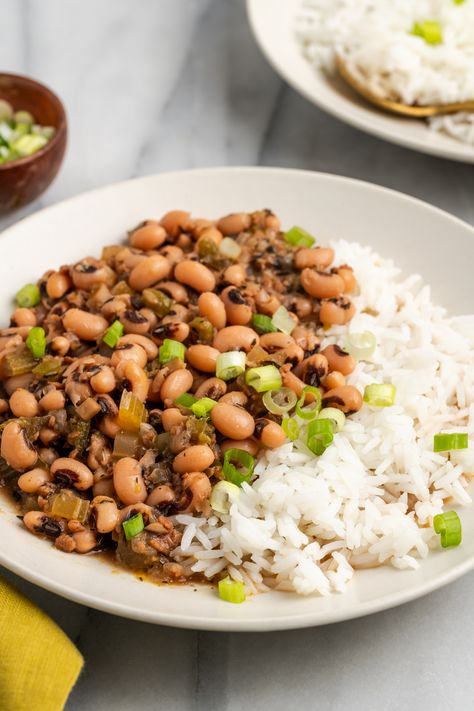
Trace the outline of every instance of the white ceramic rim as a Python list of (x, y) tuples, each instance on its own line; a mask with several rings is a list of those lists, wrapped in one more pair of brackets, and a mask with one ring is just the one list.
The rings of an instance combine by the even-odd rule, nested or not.
[(328, 82), (323, 73), (313, 68), (302, 56), (296, 42), (290, 35), (295, 9), (301, 0), (246, 0), (249, 22), (258, 45), (272, 67), (291, 86), (308, 100), (336, 118), (361, 130), (392, 143), (424, 153), (465, 163), (474, 163), (474, 147), (463, 143), (449, 136), (426, 129), (419, 137), (413, 137), (406, 128), (411, 120), (420, 124), (420, 119), (407, 119), (390, 115), (360, 99), (350, 89), (345, 95)]
[[(16, 561), (14, 553), (0, 549), (0, 564), (28, 581), (71, 600), (102, 611), (137, 620), (177, 627), (221, 631), (267, 631), (299, 628), (325, 624), (356, 618), (390, 608), (418, 598), (455, 580), (474, 568), (474, 554), (429, 579), (407, 589), (386, 594), (382, 598), (364, 602), (358, 601), (351, 610), (345, 609), (301, 614), (268, 616), (262, 619), (228, 615), (220, 616), (188, 614), (182, 611), (164, 614), (159, 611), (141, 610), (129, 604), (117, 603), (51, 580), (38, 572), (33, 572)], [(442, 221), (445, 229), (450, 224), (457, 229), (461, 228), (474, 243), (474, 229), (454, 216), (428, 204), (399, 192), (358, 180), (327, 174), (279, 168), (261, 168), (231, 167), (202, 169), (176, 172), (126, 181), (84, 193), (42, 210), (39, 214), (46, 217), (93, 196), (99, 198), (108, 192), (144, 185), (149, 181), (185, 178), (201, 180), (211, 177), (224, 179), (233, 176), (262, 180), (276, 177), (286, 180), (296, 179), (328, 182), (337, 186), (372, 192), (375, 198), (379, 196), (395, 199), (401, 203), (401, 208), (411, 206), (422, 211), (427, 220), (430, 216)], [(0, 237), (0, 241), (6, 237), (14, 238), (18, 225), (33, 226), (38, 215), (32, 215), (6, 230)], [(393, 571), (396, 580), (403, 580), (406, 571)], [(242, 606), (227, 605), (226, 612), (230, 608), (246, 609)], [(289, 593), (269, 593), (268, 596), (279, 595), (289, 596)], [(362, 575), (377, 571), (359, 571)], [(260, 600), (268, 595), (259, 595)], [(432, 556), (444, 554), (434, 552)], [(60, 553), (51, 547), (53, 553)]]

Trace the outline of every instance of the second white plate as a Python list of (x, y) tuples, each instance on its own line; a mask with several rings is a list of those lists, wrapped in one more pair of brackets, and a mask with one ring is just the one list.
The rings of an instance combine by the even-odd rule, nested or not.
[(248, 15), (253, 32), (261, 49), (276, 71), (294, 88), (310, 101), (339, 119), (369, 133), (394, 143), (422, 152), (463, 162), (474, 163), (474, 146), (470, 146), (445, 135), (431, 130), (424, 120), (396, 117), (380, 110), (361, 99), (338, 77), (328, 77), (324, 72), (316, 70), (302, 55), (294, 34), (295, 18), (301, 0), (247, 0)]

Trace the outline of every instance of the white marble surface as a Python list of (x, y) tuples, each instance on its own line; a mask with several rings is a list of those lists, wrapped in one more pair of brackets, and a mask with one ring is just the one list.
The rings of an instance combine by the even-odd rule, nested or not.
[[(0, 69), (35, 75), (55, 88), (65, 101), (70, 121), (70, 144), (63, 170), (53, 187), (35, 204), (0, 221), (0, 229), (39, 208), (95, 186), (153, 172), (198, 166), (230, 164), (263, 164), (313, 169), (358, 177), (408, 192), (446, 209), (474, 224), (474, 168), (410, 152), (367, 136), (319, 112), (282, 83), (261, 56), (252, 39), (241, 0), (0, 0), (1, 22)], [(90, 610), (57, 597), (17, 579), (19, 586), (58, 621), (86, 656), (86, 668), (67, 705), (67, 711), (154, 709), (237, 711), (244, 708), (282, 710), (295, 708), (325, 711), (422, 709), (471, 708), (474, 694), (474, 619), (471, 612), (474, 584), (473, 573), (454, 584), (419, 601), (368, 618), (322, 628), (260, 635), (199, 633), (148, 626)]]

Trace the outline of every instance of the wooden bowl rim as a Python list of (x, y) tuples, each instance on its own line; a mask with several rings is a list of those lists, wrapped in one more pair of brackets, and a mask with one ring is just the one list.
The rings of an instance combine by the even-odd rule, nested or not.
[(67, 126), (67, 118), (65, 109), (63, 104), (59, 97), (46, 85), (36, 80), (24, 75), (5, 72), (0, 72), (0, 80), (5, 77), (14, 83), (17, 82), (23, 85), (28, 84), (43, 93), (55, 107), (59, 115), (58, 126), (53, 137), (43, 148), (29, 156), (22, 157), (8, 163), (0, 164), (0, 173), (8, 171), (18, 167), (28, 165), (54, 149), (54, 148), (66, 134)]

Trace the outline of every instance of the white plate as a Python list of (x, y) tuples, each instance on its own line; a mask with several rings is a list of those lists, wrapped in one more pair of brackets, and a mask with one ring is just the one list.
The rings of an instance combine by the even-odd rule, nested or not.
[(446, 135), (430, 130), (425, 121), (393, 116), (374, 107), (360, 98), (338, 77), (331, 78), (314, 68), (302, 55), (294, 35), (295, 17), (301, 0), (247, 0), (247, 8), (251, 26), (260, 47), (263, 52), (276, 71), (292, 86), (310, 101), (334, 116), (362, 130), (394, 143), (426, 153), (464, 162), (474, 162), (474, 147), (462, 143)]
[[(147, 177), (87, 193), (42, 211), (10, 228), (0, 238), (0, 263), (3, 267), (0, 288), (1, 323), (8, 321), (12, 296), (22, 284), (36, 279), (44, 270), (90, 255), (99, 255), (102, 246), (124, 238), (125, 231), (146, 217), (156, 217), (171, 208), (188, 208), (196, 215), (216, 217), (227, 212), (270, 207), (277, 211), (286, 227), (300, 223), (323, 241), (331, 237), (343, 237), (371, 245), (386, 256), (394, 256), (405, 271), (419, 271), (433, 283), (434, 297), (456, 313), (466, 313), (472, 306), (472, 265), (474, 261), (474, 230), (455, 218), (415, 199), (372, 185), (335, 176), (283, 169), (227, 168), (194, 171)], [(155, 623), (212, 630), (270, 630), (323, 624), (367, 614), (413, 599), (457, 578), (474, 566), (474, 519), (470, 510), (463, 516), (464, 538), (461, 548), (437, 551), (421, 564), (419, 571), (398, 571), (387, 567), (357, 573), (346, 594), (305, 598), (283, 593), (269, 593), (249, 599), (244, 605), (233, 605), (220, 601), (212, 588), (162, 587), (140, 581), (127, 572), (115, 570), (95, 557), (65, 554), (26, 532), (5, 500), (0, 500), (0, 563), (28, 580), (71, 599), (108, 612)]]

